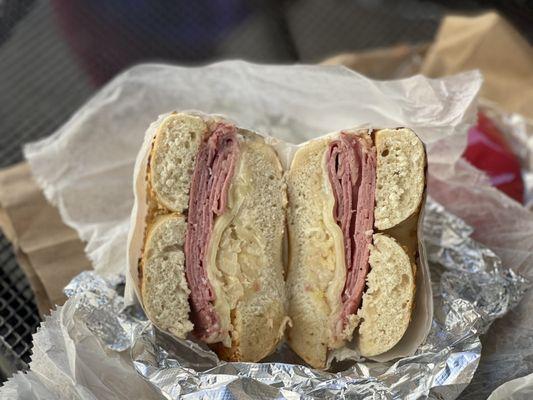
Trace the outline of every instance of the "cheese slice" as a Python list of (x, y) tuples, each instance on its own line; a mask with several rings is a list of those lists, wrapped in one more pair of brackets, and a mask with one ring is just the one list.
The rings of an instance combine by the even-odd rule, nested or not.
[(335, 255), (335, 267), (330, 280), (325, 294), (326, 300), (330, 309), (330, 315), (328, 323), (330, 328), (328, 348), (336, 348), (342, 346), (344, 342), (345, 336), (339, 336), (334, 332), (340, 332), (343, 330), (336, 328), (337, 324), (342, 323), (339, 319), (342, 308), (341, 296), (345, 285), (346, 277), (346, 269), (344, 253), (344, 244), (342, 231), (334, 218), (333, 213), (335, 202), (330, 180), (328, 178), (326, 150), (322, 161), (323, 181), (323, 188), (325, 200), (323, 210), (323, 221), (326, 228), (333, 239)]
[(231, 312), (243, 294), (242, 275), (237, 258), (240, 251), (238, 240), (231, 238), (231, 225), (240, 209), (246, 191), (251, 189), (251, 182), (247, 179), (246, 172), (243, 167), (242, 156), (242, 143), (240, 143), (240, 153), (235, 168), (234, 177), (229, 189), (227, 207), (226, 212), (216, 218), (207, 252), (207, 273), (209, 281), (215, 294), (215, 299), (213, 303), (214, 308), (220, 319), (221, 333), (218, 337), (213, 337), (212, 342), (221, 342), (227, 347), (231, 347), (231, 337), (229, 333), (232, 329), (231, 320)]

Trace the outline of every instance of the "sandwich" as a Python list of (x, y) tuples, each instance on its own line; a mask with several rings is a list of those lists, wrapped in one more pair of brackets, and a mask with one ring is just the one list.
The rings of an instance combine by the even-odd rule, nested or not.
[[(222, 360), (257, 362), (272, 353), (285, 335), (290, 346), (305, 362), (317, 369), (325, 369), (338, 349), (350, 348), (363, 357), (391, 359), (406, 350), (397, 351), (404, 337), (410, 352), (426, 336), (431, 318), (431, 305), (425, 304), (415, 313), (415, 293), (418, 300), (431, 297), (428, 275), (419, 252), (419, 221), (425, 198), (427, 160), (423, 144), (412, 130), (406, 128), (390, 129), (347, 130), (322, 137), (299, 146), (269, 140), (255, 133), (238, 127), (222, 117), (195, 113), (171, 113), (152, 124), (138, 157), (135, 172), (135, 198), (129, 242), (130, 279), (147, 316), (159, 329), (181, 339), (194, 338), (208, 344)], [(274, 146), (280, 155), (292, 154), (284, 172)]]
[(134, 266), (137, 295), (148, 317), (159, 329), (179, 338), (194, 338), (207, 344), (224, 360), (256, 362), (273, 352), (281, 338), (288, 320), (284, 274), (283, 251), (286, 209), (286, 187), (280, 162), (273, 148), (259, 135), (237, 127), (221, 117), (190, 113), (173, 113), (161, 119), (149, 130), (145, 144), (138, 157), (135, 175), (135, 204), (133, 214), (133, 231), (130, 235), (129, 260)]
[(391, 350), (403, 337), (410, 322), (414, 305), (418, 254), (417, 228), (419, 215), (425, 198), (425, 186), (426, 156), (423, 144), (410, 128), (373, 130), (348, 130), (311, 141), (300, 147), (293, 157), (288, 175), (288, 202), (289, 266), (287, 280), (289, 315), (292, 321), (287, 333), (289, 345), (304, 360), (313, 367), (322, 369), (326, 367), (332, 351), (353, 343), (359, 354), (366, 357), (377, 356)]

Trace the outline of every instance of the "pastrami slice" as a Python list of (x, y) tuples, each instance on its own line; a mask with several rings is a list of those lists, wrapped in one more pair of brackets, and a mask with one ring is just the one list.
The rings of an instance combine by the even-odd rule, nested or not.
[(347, 320), (348, 316), (356, 312), (360, 306), (366, 279), (369, 269), (369, 254), (372, 237), (374, 218), (375, 184), (376, 180), (376, 151), (374, 147), (366, 147), (360, 146), (362, 173), (359, 189), (358, 187), (358, 199), (356, 213), (354, 235), (355, 250), (351, 268), (347, 275), (347, 279), (343, 295), (343, 302), (344, 300), (342, 319)]
[(222, 335), (219, 317), (213, 306), (215, 295), (207, 275), (207, 251), (213, 229), (215, 216), (223, 214), (226, 208), (229, 186), (232, 179), (239, 150), (235, 126), (220, 121), (213, 129), (210, 135), (201, 146), (194, 167), (189, 198), (188, 219), (185, 247), (186, 277), (190, 290), (191, 318), (194, 324), (194, 332), (197, 337), (208, 342), (216, 341), (217, 337)]
[(356, 135), (342, 132), (339, 139), (332, 141), (329, 146), (326, 160), (329, 178), (335, 202), (333, 213), (334, 217), (342, 232), (345, 251), (346, 279), (341, 298), (342, 305), (339, 323), (335, 324), (336, 330), (335, 335), (339, 336), (349, 323), (349, 317), (356, 312), (360, 305), (365, 285), (365, 281), (369, 268), (369, 247), (371, 243), (374, 218), (374, 207), (376, 176), (376, 150), (368, 135)]

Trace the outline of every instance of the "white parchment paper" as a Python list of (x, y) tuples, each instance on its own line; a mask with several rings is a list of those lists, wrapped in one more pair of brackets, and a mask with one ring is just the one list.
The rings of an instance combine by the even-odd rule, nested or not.
[(172, 110), (194, 109), (227, 115), (241, 126), (294, 143), (298, 143), (329, 132), (355, 126), (392, 127), (407, 126), (415, 130), (428, 147), (429, 162), (449, 167), (460, 155), (466, 143), (466, 129), (475, 119), (475, 99), (481, 84), (480, 74), (476, 71), (434, 81), (420, 76), (394, 81), (374, 81), (341, 67), (317, 66), (270, 66), (250, 64), (240, 61), (230, 61), (197, 68), (188, 68), (153, 64), (141, 65), (128, 70), (109, 83), (50, 138), (26, 146), (25, 153), (35, 176), (50, 201), (58, 207), (64, 221), (75, 229), (87, 244), (86, 251), (96, 271), (106, 276), (125, 272), (126, 244), (130, 213), (133, 202), (132, 176), (134, 161), (148, 126), (159, 115)]

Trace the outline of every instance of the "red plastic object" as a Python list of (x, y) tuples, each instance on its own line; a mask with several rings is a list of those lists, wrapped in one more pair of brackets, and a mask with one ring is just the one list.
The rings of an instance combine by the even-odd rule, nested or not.
[(473, 165), (479, 169), (485, 171), (490, 178), (492, 185), (496, 187), (518, 202), (523, 203), (524, 189), (524, 185), (521, 174), (521, 170), (519, 161), (505, 140), (504, 136), (492, 121), (483, 113), (479, 112), (477, 124), (471, 128), (468, 133), (468, 143), (467, 148), (463, 156)]

